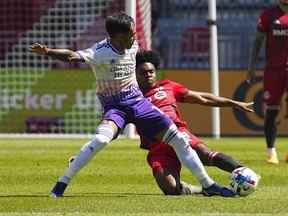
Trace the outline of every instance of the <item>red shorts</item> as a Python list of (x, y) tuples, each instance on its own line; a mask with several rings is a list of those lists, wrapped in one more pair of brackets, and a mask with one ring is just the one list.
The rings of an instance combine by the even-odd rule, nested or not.
[[(150, 149), (148, 154), (147, 157), (147, 161), (151, 168), (152, 168), (153, 172), (158, 172), (156, 171), (162, 170), (169, 167), (170, 168), (177, 169), (179, 173), (181, 169), (181, 164), (177, 157), (177, 156), (173, 148), (167, 144), (166, 144), (162, 142), (158, 142), (160, 143), (155, 143), (151, 149)], [(185, 128), (177, 128), (188, 137), (191, 148), (195, 148), (198, 144), (203, 143), (202, 141), (191, 133)]]
[(288, 87), (288, 77), (287, 72), (288, 74), (288, 68), (281, 68), (277, 69), (266, 69), (264, 73), (264, 88), (263, 99), (267, 105), (279, 105), (284, 92), (287, 91)]

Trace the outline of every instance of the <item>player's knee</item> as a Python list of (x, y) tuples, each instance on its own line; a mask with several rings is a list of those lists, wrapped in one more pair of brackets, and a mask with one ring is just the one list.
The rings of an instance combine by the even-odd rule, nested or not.
[(91, 140), (82, 147), (81, 150), (82, 151), (90, 150), (91, 152), (95, 152), (99, 151), (107, 145), (110, 141), (110, 139), (104, 135), (98, 134), (96, 134), (93, 138), (92, 140)]
[(175, 196), (181, 195), (181, 191), (180, 187), (179, 189), (176, 187), (172, 187), (170, 188), (166, 188), (166, 190), (162, 192), (166, 195)]
[(167, 181), (169, 182), (165, 182), (165, 184), (159, 185), (160, 188), (165, 195), (181, 195), (181, 189), (180, 185), (176, 185), (178, 184), (171, 182)]
[(96, 135), (94, 136), (100, 135), (104, 136), (111, 141), (114, 137), (116, 132), (115, 132), (113, 127), (109, 124), (101, 124), (97, 127), (96, 131)]
[(91, 151), (96, 152), (100, 150), (108, 144), (112, 140), (114, 136), (114, 132), (112, 127), (111, 126), (107, 124), (102, 124), (104, 125), (99, 125), (96, 131), (96, 133), (92, 140), (83, 146), (81, 150), (85, 150), (88, 149)]
[(189, 144), (186, 137), (180, 132), (175, 124), (172, 124), (168, 129), (163, 137), (163, 141), (173, 147), (174, 149), (178, 147), (179, 146), (183, 145), (187, 145), (188, 146)]
[(275, 118), (276, 118), (280, 110), (279, 111), (279, 107), (274, 107), (276, 106), (271, 107), (273, 106), (268, 106), (266, 110), (266, 117)]
[(176, 179), (171, 175), (167, 175), (164, 170), (159, 169), (157, 170), (153, 170), (153, 174), (158, 185), (164, 195), (181, 195), (181, 187), (180, 182), (177, 183)]

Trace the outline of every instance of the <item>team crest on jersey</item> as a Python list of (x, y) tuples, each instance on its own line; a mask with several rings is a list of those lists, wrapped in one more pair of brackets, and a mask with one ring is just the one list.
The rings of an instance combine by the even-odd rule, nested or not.
[(165, 91), (157, 91), (154, 95), (155, 98), (159, 100), (167, 97), (167, 95)]

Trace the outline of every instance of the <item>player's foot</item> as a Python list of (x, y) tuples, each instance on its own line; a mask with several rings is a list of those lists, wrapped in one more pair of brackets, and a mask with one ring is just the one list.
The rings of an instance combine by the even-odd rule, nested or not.
[(216, 195), (226, 197), (233, 197), (237, 195), (234, 192), (228, 188), (218, 185), (220, 184), (215, 183), (213, 184), (209, 187), (207, 188), (203, 188), (203, 194), (206, 196), (211, 196)]
[(179, 182), (181, 183), (182, 189), (182, 195), (188, 195), (197, 194), (201, 194), (202, 192), (202, 187), (200, 186), (192, 185), (187, 183), (183, 181)]
[(50, 193), (50, 196), (54, 198), (57, 198), (62, 197), (65, 190), (67, 186), (67, 184), (63, 182), (57, 182)]
[(267, 162), (267, 163), (276, 165), (279, 164), (279, 160), (278, 159), (277, 154), (270, 154), (272, 155), (268, 155)]

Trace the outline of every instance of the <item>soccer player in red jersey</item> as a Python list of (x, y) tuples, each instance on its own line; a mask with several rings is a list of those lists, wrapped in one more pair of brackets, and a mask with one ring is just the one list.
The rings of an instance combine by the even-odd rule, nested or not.
[(253, 83), (256, 77), (255, 71), (256, 61), (263, 43), (266, 39), (266, 63), (264, 73), (264, 90), (263, 99), (266, 105), (264, 126), (265, 130), (264, 130), (266, 141), (268, 157), (267, 162), (271, 164), (278, 164), (279, 162), (275, 146), (275, 141), (277, 134), (276, 118), (279, 112), (281, 99), (285, 90), (287, 93), (288, 81), (288, 7), (288, 0), (278, 0), (278, 3), (274, 6), (269, 7), (263, 10), (258, 20), (256, 36), (254, 41), (249, 60), (247, 79), (248, 82)]
[[(185, 135), (193, 149), (197, 152), (203, 164), (209, 166), (215, 166), (230, 173), (235, 169), (241, 166), (239, 162), (236, 161), (231, 157), (220, 152), (212, 151), (198, 138), (189, 131), (186, 122), (182, 119), (178, 110), (176, 102), (185, 103), (193, 103), (210, 106), (231, 107), (235, 107), (248, 112), (253, 112), (251, 107), (253, 103), (248, 103), (236, 101), (222, 97), (218, 97), (213, 94), (193, 91), (178, 83), (168, 80), (156, 81), (156, 71), (159, 65), (159, 57), (154, 51), (143, 51), (136, 54), (136, 75), (139, 86), (145, 97), (149, 100), (164, 113), (171, 118), (178, 128)], [(147, 161), (152, 169), (154, 177), (158, 185), (164, 194), (171, 195), (189, 194), (194, 193), (198, 189), (184, 182), (180, 181), (180, 175), (181, 165), (174, 150), (171, 147), (160, 142), (154, 143), (149, 142), (145, 137), (140, 134), (141, 139), (141, 143), (140, 147), (149, 150), (147, 157)]]

